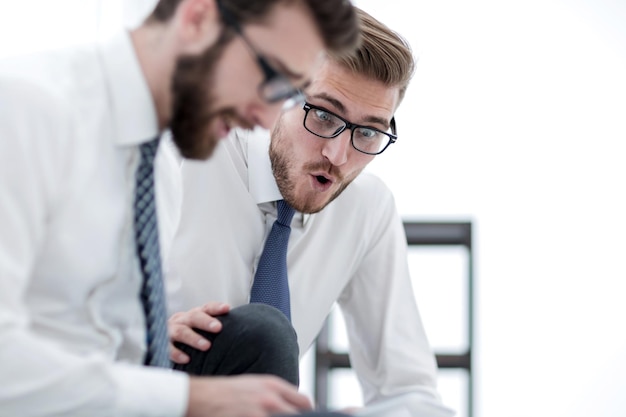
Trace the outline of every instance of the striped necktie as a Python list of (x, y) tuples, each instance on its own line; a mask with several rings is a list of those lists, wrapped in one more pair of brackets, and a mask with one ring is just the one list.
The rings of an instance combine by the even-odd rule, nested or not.
[(147, 334), (147, 351), (144, 363), (151, 366), (169, 367), (169, 343), (167, 331), (166, 308), (162, 275), (154, 187), (154, 159), (158, 148), (159, 138), (140, 145), (141, 159), (136, 175), (136, 183), (134, 209), (134, 221), (136, 246), (143, 278), (141, 297), (146, 320)]
[(251, 291), (250, 303), (264, 303), (275, 307), (284, 313), (287, 318), (291, 321), (290, 308), (290, 300), (287, 270), (287, 248), (291, 230), (290, 226), (295, 210), (283, 200), (279, 200), (277, 204), (278, 214), (266, 241), (259, 262)]

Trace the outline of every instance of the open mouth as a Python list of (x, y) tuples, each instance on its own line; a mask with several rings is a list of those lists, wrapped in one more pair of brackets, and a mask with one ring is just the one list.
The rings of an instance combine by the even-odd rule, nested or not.
[(317, 175), (316, 177), (315, 175), (316, 180), (321, 184), (327, 184), (330, 180), (327, 178), (321, 175)]

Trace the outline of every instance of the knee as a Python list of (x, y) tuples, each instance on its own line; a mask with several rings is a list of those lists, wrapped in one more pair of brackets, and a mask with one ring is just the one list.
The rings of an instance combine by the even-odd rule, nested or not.
[(237, 338), (248, 343), (252, 343), (256, 346), (263, 349), (270, 349), (277, 348), (282, 351), (289, 350), (294, 350), (298, 353), (297, 336), (290, 322), (281, 311), (271, 306), (259, 303), (253, 303), (234, 308), (228, 314), (228, 321), (224, 326), (224, 331), (231, 331), (236, 332)]

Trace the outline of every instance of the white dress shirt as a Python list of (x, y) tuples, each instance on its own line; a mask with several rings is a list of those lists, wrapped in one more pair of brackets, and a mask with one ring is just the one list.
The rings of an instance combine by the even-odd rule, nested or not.
[(0, 416), (181, 416), (186, 410), (189, 378), (180, 372), (141, 366), (146, 346), (144, 315), (139, 297), (141, 281), (134, 240), (133, 213), (135, 173), (139, 160), (138, 144), (157, 137), (158, 127), (155, 108), (128, 35), (124, 33), (100, 44), (51, 53), (47, 56), (25, 57), (1, 64), (0, 89), (0, 303)]
[[(349, 339), (351, 363), (361, 383), (366, 403), (405, 392), (417, 392), (429, 399), (440, 400), (436, 388), (436, 361), (427, 340), (413, 294), (408, 268), (406, 236), (391, 193), (376, 176), (363, 172), (339, 197), (320, 212), (312, 215), (295, 214), (288, 249), (288, 264), (292, 319), (298, 338), (301, 355), (311, 346), (336, 300), (345, 318)], [(170, 203), (167, 215), (170, 226), (180, 222), (166, 260), (168, 300), (171, 312), (187, 310), (210, 301), (223, 301), (235, 306), (247, 304), (255, 271), (266, 238), (276, 217), (275, 200), (282, 199), (274, 179), (268, 154), (269, 138), (264, 132), (258, 130), (253, 133), (237, 132), (221, 143), (209, 162), (184, 161), (181, 166), (183, 190), (182, 209)], [(162, 196), (172, 192), (161, 191)]]

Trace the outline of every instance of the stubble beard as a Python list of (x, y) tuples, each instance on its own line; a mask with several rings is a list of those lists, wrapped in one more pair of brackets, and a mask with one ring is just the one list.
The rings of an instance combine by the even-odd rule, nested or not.
[(228, 38), (223, 33), (218, 41), (199, 56), (183, 57), (178, 60), (172, 81), (172, 116), (170, 124), (173, 140), (184, 158), (202, 160), (209, 158), (212, 154), (220, 138), (213, 135), (210, 128), (212, 122), (221, 117), (229, 119), (236, 119), (235, 111), (231, 109), (222, 110), (218, 112), (213, 109), (215, 98), (210, 93), (215, 83), (215, 73), (216, 67), (228, 43)]
[(303, 172), (322, 171), (331, 172), (340, 183), (339, 188), (324, 202), (321, 205), (297, 195), (295, 180), (290, 173), (295, 171), (295, 167), (289, 162), (295, 160), (286, 149), (283, 143), (285, 140), (283, 136), (285, 133), (280, 119), (272, 131), (272, 139), (270, 145), (269, 155), (274, 176), (278, 187), (285, 201), (291, 205), (296, 210), (302, 213), (313, 214), (322, 210), (343, 192), (348, 185), (356, 178), (344, 179), (340, 172), (327, 161), (321, 161), (307, 164), (303, 166)]

